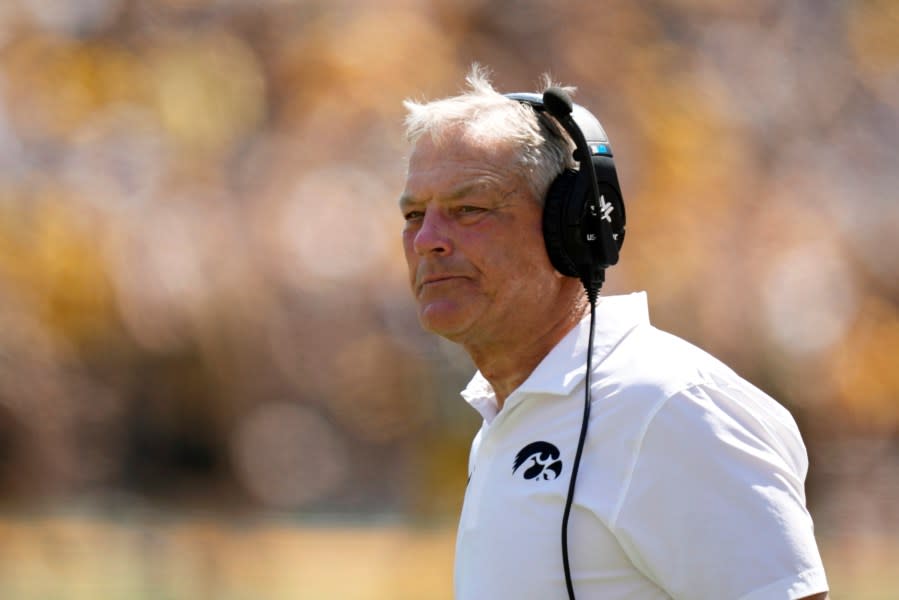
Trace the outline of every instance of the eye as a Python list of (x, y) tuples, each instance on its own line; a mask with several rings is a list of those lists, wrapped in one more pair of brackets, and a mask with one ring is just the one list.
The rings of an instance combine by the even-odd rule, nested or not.
[(456, 211), (458, 214), (465, 215), (477, 214), (485, 211), (487, 209), (477, 206), (467, 205), (463, 205), (456, 208)]
[(417, 210), (407, 211), (403, 216), (405, 221), (409, 222), (419, 220), (424, 217), (424, 212)]

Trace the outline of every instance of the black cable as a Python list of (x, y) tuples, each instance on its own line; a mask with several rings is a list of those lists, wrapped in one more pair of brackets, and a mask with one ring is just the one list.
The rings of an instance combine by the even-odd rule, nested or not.
[(586, 366), (584, 405), (583, 419), (571, 474), (566, 502), (563, 515), (561, 532), (562, 542), (562, 554), (567, 591), (570, 600), (575, 600), (568, 553), (568, 523), (573, 500), (578, 471), (588, 429), (590, 413), (590, 396), (593, 344), (595, 324), (595, 315), (599, 286), (590, 285), (587, 289), (587, 293), (590, 304), (590, 320)]

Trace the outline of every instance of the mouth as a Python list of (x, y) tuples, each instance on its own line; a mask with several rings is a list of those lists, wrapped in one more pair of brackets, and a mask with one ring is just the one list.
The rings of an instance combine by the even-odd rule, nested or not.
[(443, 274), (436, 274), (434, 275), (428, 275), (421, 279), (418, 285), (418, 290), (420, 291), (425, 288), (431, 286), (438, 285), (442, 283), (449, 282), (465, 278), (459, 275)]

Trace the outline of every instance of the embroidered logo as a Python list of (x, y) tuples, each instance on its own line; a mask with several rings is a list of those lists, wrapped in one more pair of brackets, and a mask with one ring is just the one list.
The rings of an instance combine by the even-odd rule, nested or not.
[(551, 480), (556, 479), (562, 471), (562, 463), (559, 449), (551, 443), (543, 441), (537, 441), (527, 445), (518, 452), (515, 458), (513, 469), (513, 474), (523, 467), (522, 475), (525, 480)]

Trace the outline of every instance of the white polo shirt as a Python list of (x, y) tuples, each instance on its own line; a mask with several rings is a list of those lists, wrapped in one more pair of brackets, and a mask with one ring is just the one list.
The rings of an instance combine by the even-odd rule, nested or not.
[[(756, 600), (798, 598), (828, 590), (805, 499), (806, 451), (794, 420), (783, 407), (707, 353), (650, 325), (645, 293), (600, 298), (596, 313), (591, 417), (569, 524), (569, 555), (577, 600), (728, 599)], [(567, 598), (561, 554), (561, 521), (583, 413), (585, 363), (589, 316), (553, 349), (497, 413), (495, 396), (486, 380), (478, 372), (461, 395), (485, 417), (471, 449), (469, 477), (457, 538), (455, 573), (456, 600), (550, 600)]]

